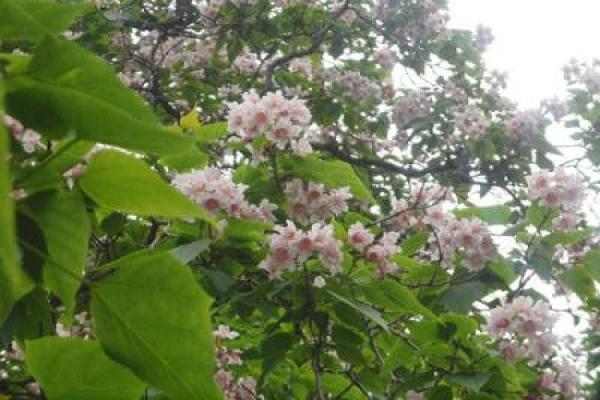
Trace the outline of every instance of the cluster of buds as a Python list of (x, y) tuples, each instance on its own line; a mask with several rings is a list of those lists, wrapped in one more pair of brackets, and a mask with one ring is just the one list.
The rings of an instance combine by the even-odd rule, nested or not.
[(528, 357), (532, 364), (541, 364), (556, 352), (557, 337), (551, 332), (552, 326), (556, 320), (556, 316), (551, 312), (549, 304), (541, 301), (535, 302), (530, 297), (519, 297), (510, 302), (493, 309), (487, 317), (487, 322), (484, 328), (489, 335), (496, 339), (500, 340), (500, 352), (506, 359), (513, 360), (520, 356)]
[(237, 366), (242, 365), (241, 354), (241, 349), (229, 349), (221, 343), (224, 341), (236, 339), (239, 335), (239, 333), (230, 329), (227, 325), (219, 325), (218, 329), (213, 332), (216, 340), (216, 345), (217, 371), (214, 377), (217, 384), (223, 392), (226, 400), (253, 400), (257, 398), (256, 391), (256, 381), (251, 377), (245, 377), (241, 378), (236, 381), (233, 375), (227, 368), (233, 365)]
[[(242, 95), (243, 99), (242, 103), (229, 103), (228, 124), (230, 132), (239, 135), (244, 142), (250, 142), (260, 136), (264, 138), (281, 150), (289, 146), (293, 153), (300, 156), (304, 156), (312, 153), (312, 148), (306, 134), (311, 122), (311, 114), (304, 101), (297, 98), (289, 100), (279, 93), (269, 93), (261, 97), (254, 90)], [(260, 159), (260, 155), (255, 156)]]
[(322, 184), (310, 182), (306, 183), (298, 179), (294, 179), (286, 184), (285, 193), (287, 196), (289, 215), (298, 221), (304, 223), (321, 221), (348, 211), (348, 202), (352, 197), (348, 188), (328, 189)]
[(203, 170), (195, 171), (176, 175), (173, 180), (172, 183), (178, 190), (201, 206), (206, 210), (214, 215), (223, 210), (227, 215), (236, 218), (254, 219), (272, 223), (275, 219), (273, 212), (276, 208), (275, 205), (266, 200), (262, 200), (259, 205), (250, 204), (244, 197), (244, 193), (247, 188), (246, 185), (234, 183), (230, 178), (225, 176), (218, 168), (209, 167)]
[(290, 271), (296, 270), (299, 265), (314, 255), (318, 255), (318, 257), (330, 274), (334, 275), (341, 271), (341, 264), (343, 256), (341, 251), (342, 243), (334, 237), (334, 230), (332, 226), (314, 223), (309, 231), (303, 231), (297, 228), (293, 222), (288, 222), (287, 226), (277, 226), (274, 233), (268, 237), (270, 253), (261, 263), (258, 267), (268, 272), (270, 279), (279, 279), (285, 270)]
[(582, 178), (575, 173), (571, 174), (563, 169), (558, 169), (553, 172), (542, 170), (533, 174), (527, 178), (528, 184), (528, 198), (533, 201), (537, 200), (542, 204), (549, 207), (560, 208), (563, 212), (553, 220), (553, 224), (556, 229), (564, 231), (574, 229), (577, 222), (577, 218), (576, 213), (581, 206), (585, 198), (585, 186)]
[(26, 129), (20, 121), (8, 115), (4, 115), (4, 124), (16, 141), (20, 143), (24, 151), (29, 154), (33, 153), (37, 150), (42, 150), (46, 149), (46, 145), (43, 143), (41, 135), (37, 132), (31, 129)]

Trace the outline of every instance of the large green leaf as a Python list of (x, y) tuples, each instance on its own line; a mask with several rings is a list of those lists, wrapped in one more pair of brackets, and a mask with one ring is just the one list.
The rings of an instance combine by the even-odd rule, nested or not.
[(65, 179), (63, 174), (76, 164), (81, 161), (88, 152), (93, 148), (94, 144), (90, 142), (75, 140), (67, 140), (58, 144), (54, 153), (33, 170), (27, 172), (17, 179), (18, 185), (26, 190), (30, 195), (36, 192), (65, 187)]
[(380, 280), (373, 283), (372, 288), (389, 298), (399, 309), (408, 312), (422, 315), (432, 319), (438, 319), (433, 312), (421, 303), (410, 289), (393, 280), (385, 279), (384, 280)]
[(81, 283), (87, 254), (89, 236), (91, 228), (83, 198), (78, 191), (60, 191), (43, 194), (35, 197), (28, 204), (28, 213), (44, 234), (48, 254), (43, 267), (43, 276), (46, 287), (60, 297), (68, 311), (73, 311), (75, 304), (75, 295)]
[(208, 400), (221, 398), (212, 379), (214, 368), (214, 340), (212, 336), (209, 313), (210, 299), (199, 287), (192, 272), (173, 258), (169, 253), (153, 254), (144, 251), (140, 255), (127, 257), (110, 265), (114, 270), (111, 275), (94, 285), (92, 289), (92, 313), (95, 319), (97, 336), (109, 356), (127, 366), (143, 380), (164, 391), (174, 399)]
[(62, 4), (55, 1), (43, 0), (0, 0), (0, 39), (11, 40), (22, 40), (35, 41), (41, 39), (47, 35), (57, 34), (67, 29), (73, 22), (75, 18), (81, 11), (81, 7), (73, 4)]
[(314, 156), (304, 158), (296, 157), (287, 159), (285, 163), (288, 167), (291, 175), (307, 181), (314, 181), (322, 183), (328, 187), (335, 188), (348, 187), (355, 197), (362, 200), (374, 203), (376, 202), (372, 194), (367, 188), (350, 165), (342, 161), (336, 160), (322, 160)]
[(39, 45), (30, 64), (27, 78), (13, 78), (9, 96), (11, 111), (28, 126), (54, 137), (60, 137), (72, 130), (78, 138), (120, 146), (130, 149), (160, 154), (184, 152), (193, 146), (193, 139), (159, 127), (151, 110), (137, 94), (123, 85), (112, 70), (99, 59), (74, 43), (48, 38)]
[[(0, 325), (5, 320), (16, 301), (33, 289), (33, 283), (21, 267), (17, 250), (15, 227), (14, 205), (10, 194), (12, 190), (8, 160), (9, 160), (8, 147), (8, 136), (4, 124), (0, 123)], [(0, 122), (4, 117), (4, 91), (2, 78), (0, 76)]]
[(133, 373), (123, 366), (113, 361), (106, 355), (97, 341), (88, 341), (78, 338), (67, 338), (48, 337), (33, 341), (27, 341), (26, 346), (26, 360), (28, 369), (41, 385), (49, 400), (137, 400), (144, 393), (145, 385)]
[(83, 191), (97, 203), (103, 207), (110, 209), (142, 216), (185, 217), (195, 217), (209, 221), (213, 221), (208, 213), (195, 203), (188, 199), (165, 181), (142, 160), (118, 151), (104, 151), (97, 154), (90, 163), (80, 182)]

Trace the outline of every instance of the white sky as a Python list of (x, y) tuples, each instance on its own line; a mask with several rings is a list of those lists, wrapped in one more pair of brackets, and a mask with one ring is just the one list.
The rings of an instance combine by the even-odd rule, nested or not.
[(600, 36), (600, 0), (449, 0), (452, 27), (470, 29), (482, 24), (491, 28), (496, 39), (487, 52), (485, 58), (489, 67), (509, 72), (509, 87), (507, 95), (524, 107), (536, 107), (542, 99), (563, 94), (564, 90), (561, 68), (573, 57), (583, 60), (589, 60), (595, 57), (600, 58), (600, 47), (598, 43)]

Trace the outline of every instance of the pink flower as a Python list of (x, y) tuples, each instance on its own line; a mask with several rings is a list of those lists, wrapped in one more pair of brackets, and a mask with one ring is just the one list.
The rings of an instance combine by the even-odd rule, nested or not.
[(368, 229), (364, 227), (362, 223), (358, 222), (350, 226), (348, 232), (348, 236), (350, 243), (353, 247), (359, 251), (362, 251), (373, 242), (374, 236)]

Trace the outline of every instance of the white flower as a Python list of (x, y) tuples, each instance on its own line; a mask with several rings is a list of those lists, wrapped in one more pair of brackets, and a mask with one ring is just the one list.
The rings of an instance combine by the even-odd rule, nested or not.
[(313, 283), (312, 283), (314, 287), (321, 288), (323, 288), (326, 284), (326, 282), (323, 276), (318, 276), (314, 278)]

